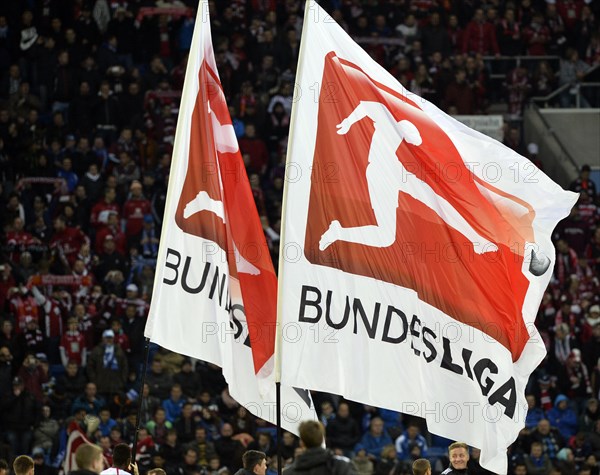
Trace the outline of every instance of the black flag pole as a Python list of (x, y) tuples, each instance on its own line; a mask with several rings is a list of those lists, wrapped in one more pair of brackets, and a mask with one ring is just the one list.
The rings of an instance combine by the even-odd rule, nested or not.
[(150, 341), (149, 338), (145, 338), (144, 354), (143, 361), (141, 383), (141, 387), (139, 393), (139, 404), (133, 441), (132, 448), (132, 463), (135, 463), (137, 451), (137, 447), (138, 435), (140, 427), (142, 414), (142, 407), (144, 396), (144, 387), (146, 378), (148, 358), (149, 358), (149, 345)]
[(276, 433), (277, 441), (277, 471), (278, 475), (282, 474), (283, 465), (282, 456), (282, 445), (283, 443), (282, 438), (281, 415), (281, 383), (276, 381), (276, 421), (277, 435)]

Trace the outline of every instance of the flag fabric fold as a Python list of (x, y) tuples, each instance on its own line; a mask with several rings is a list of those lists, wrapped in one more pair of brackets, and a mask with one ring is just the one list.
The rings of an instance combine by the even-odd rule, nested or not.
[(565, 191), (523, 157), (498, 142), (463, 125), (427, 101), (410, 92), (363, 51), (314, 1), (307, 1), (305, 14), (287, 161), (296, 178), (285, 183), (279, 282), (279, 319), (282, 331), (278, 354), (282, 383), (340, 394), (353, 400), (426, 418), (429, 431), (482, 449), (481, 464), (495, 473), (507, 473), (507, 449), (524, 425), (527, 404), (523, 393), (529, 376), (545, 355), (545, 347), (534, 325), (538, 306), (552, 274), (555, 256), (550, 234), (558, 222), (568, 215), (578, 196)]
[[(173, 351), (216, 364), (221, 367), (232, 396), (254, 414), (272, 423), (276, 421), (273, 357), (275, 337), (277, 280), (241, 156), (217, 70), (211, 38), (208, 2), (201, 1), (198, 9), (179, 113), (151, 307), (145, 333), (152, 341)], [(282, 385), (282, 427), (295, 433), (298, 421), (316, 417), (309, 393)]]

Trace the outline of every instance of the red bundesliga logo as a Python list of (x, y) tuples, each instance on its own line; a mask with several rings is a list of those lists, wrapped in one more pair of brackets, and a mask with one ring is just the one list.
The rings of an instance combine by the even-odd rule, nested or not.
[[(175, 215), (176, 224), (186, 233), (213, 241), (223, 249), (228, 249), (225, 225), (225, 213), (221, 193), (220, 172), (219, 174), (217, 152), (228, 153), (237, 153), (237, 143), (224, 98), (220, 93), (220, 84), (216, 75), (203, 61), (199, 74), (199, 86), (204, 89), (198, 92), (191, 122), (188, 168)], [(219, 143), (217, 139), (219, 137), (226, 139)], [(226, 141), (235, 145), (235, 147), (227, 145)], [(207, 106), (208, 101), (209, 113), (204, 110)]]
[[(415, 290), (421, 299), (457, 320), (481, 330), (509, 349), (514, 360), (518, 359), (529, 337), (521, 314), (529, 282), (522, 270), (526, 243), (534, 243), (532, 224), (535, 213), (529, 204), (482, 181), (468, 169), (454, 144), (442, 129), (410, 99), (374, 80), (357, 66), (330, 53), (326, 58), (321, 91), (304, 254), (311, 263), (337, 268), (348, 273), (365, 276)], [(502, 198), (493, 202), (487, 198), (491, 194)], [(344, 90), (334, 86), (344, 83)], [(532, 268), (532, 275), (541, 275)]]
[(247, 318), (255, 370), (259, 371), (272, 356), (274, 349), (277, 283), (271, 260), (247, 178), (223, 91), (217, 74), (204, 60), (198, 72), (199, 89), (190, 121), (190, 130), (187, 171), (175, 214), (176, 225), (185, 233), (214, 242), (227, 254), (229, 277), (239, 280), (245, 313)]

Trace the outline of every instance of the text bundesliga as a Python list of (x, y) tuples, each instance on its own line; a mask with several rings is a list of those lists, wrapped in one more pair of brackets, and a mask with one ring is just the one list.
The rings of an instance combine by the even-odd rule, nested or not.
[[(324, 300), (322, 291), (315, 286), (302, 285), (298, 319), (299, 323), (318, 324), (324, 318), (325, 324), (335, 330), (341, 330), (353, 320), (353, 334), (358, 334), (359, 321), (364, 328), (369, 338), (375, 340), (378, 334), (378, 330), (383, 319), (383, 329), (380, 338), (382, 342), (396, 345), (405, 343), (410, 335), (411, 347), (415, 355), (423, 358), (428, 364), (439, 360), (440, 368), (477, 382), (483, 396), (487, 397), (488, 403), (492, 405), (498, 404), (504, 407), (504, 416), (514, 419), (516, 404), (516, 390), (514, 377), (510, 377), (501, 384), (492, 377), (499, 372), (498, 366), (489, 358), (482, 358), (472, 362), (473, 351), (467, 348), (463, 348), (459, 357), (453, 353), (452, 342), (445, 336), (441, 337), (442, 347), (440, 349), (438, 335), (415, 315), (410, 318), (400, 309), (391, 305), (385, 306), (376, 301), (371, 314), (367, 313), (361, 299), (346, 297), (343, 315), (340, 321), (334, 321), (331, 312), (333, 291), (327, 290)], [(166, 271), (162, 283), (172, 286), (180, 286), (185, 293), (202, 295), (209, 299), (218, 299), (219, 305), (230, 313), (232, 327), (237, 331), (233, 338), (239, 338), (243, 335), (241, 320), (245, 320), (245, 312), (243, 306), (231, 303), (226, 272), (214, 263), (203, 261), (195, 273), (200, 271), (200, 282), (191, 282), (192, 257), (186, 255), (184, 260), (181, 254), (176, 250), (168, 248), (164, 266), (171, 271)], [(423, 351), (414, 346), (415, 339), (420, 339), (425, 347)], [(244, 338), (244, 343), (250, 345), (249, 338)], [(441, 351), (441, 359), (437, 358)]]
[[(490, 358), (482, 358), (472, 362), (473, 351), (464, 347), (459, 358), (453, 352), (453, 343), (446, 337), (442, 335), (442, 349), (435, 345), (439, 343), (438, 335), (428, 327), (415, 314), (409, 319), (405, 313), (397, 307), (376, 302), (370, 314), (366, 311), (362, 301), (358, 298), (351, 298), (346, 295), (343, 315), (339, 321), (334, 321), (331, 314), (332, 290), (327, 290), (324, 299), (321, 289), (303, 284), (301, 292), (298, 321), (317, 325), (324, 318), (326, 325), (336, 330), (341, 330), (352, 322), (353, 326), (353, 333), (357, 335), (360, 324), (370, 339), (377, 340), (379, 327), (383, 322), (383, 331), (379, 337), (382, 342), (393, 344), (402, 344), (409, 339), (414, 354), (429, 363), (439, 360), (440, 367), (458, 375), (462, 375), (477, 382), (483, 396), (486, 396), (490, 405), (498, 404), (504, 407), (504, 415), (510, 418), (515, 417), (516, 397), (515, 379), (511, 377), (501, 384), (491, 378), (498, 373), (498, 367)], [(415, 339), (421, 339), (425, 350), (418, 349), (414, 344)], [(441, 359), (437, 358), (441, 350)], [(337, 320), (341, 315), (336, 315)]]

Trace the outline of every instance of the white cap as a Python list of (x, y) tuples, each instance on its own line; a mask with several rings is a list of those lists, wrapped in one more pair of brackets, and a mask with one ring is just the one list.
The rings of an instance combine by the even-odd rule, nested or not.
[(128, 291), (132, 291), (137, 292), (138, 290), (138, 288), (136, 284), (130, 283), (132, 284), (127, 285), (126, 290)]
[(537, 144), (532, 142), (533, 143), (529, 143), (527, 147), (528, 153), (532, 155), (537, 155), (539, 152), (539, 148)]

